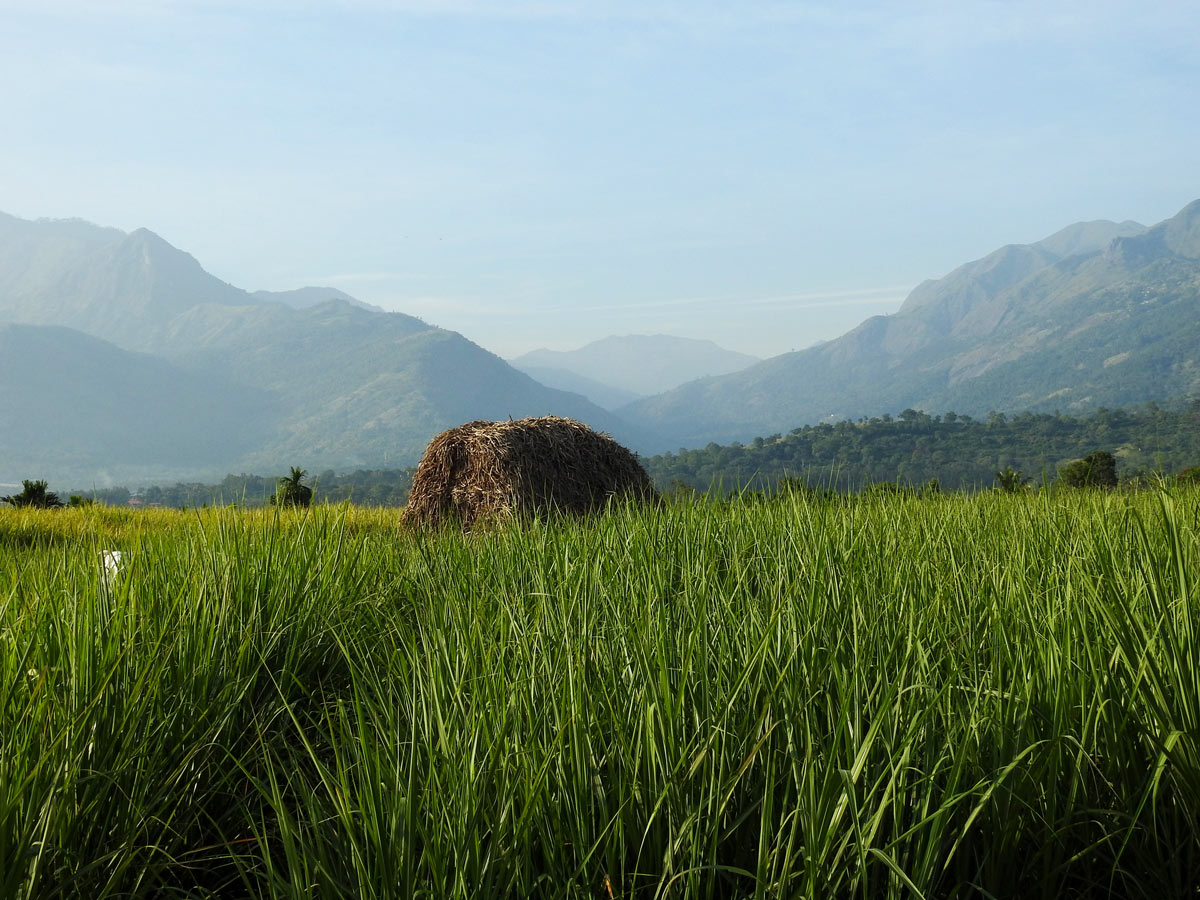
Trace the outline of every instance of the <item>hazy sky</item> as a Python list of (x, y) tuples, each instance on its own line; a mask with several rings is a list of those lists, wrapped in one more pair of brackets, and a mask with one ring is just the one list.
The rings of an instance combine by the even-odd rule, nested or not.
[(767, 356), (838, 335), (869, 315), (892, 312), (911, 287), (1006, 243), (1034, 241), (1073, 221), (1099, 218), (1161, 221), (1200, 194), (1200, 2), (1019, 1), (865, 2), (497, 0), (300, 2), (177, 0), (0, 0), (0, 210), (26, 218), (79, 217), (128, 230), (144, 226), (196, 256), (211, 273), (248, 290), (331, 284), (365, 300), (457, 330), (504, 356), (543, 346), (564, 350), (612, 333), (672, 332)]

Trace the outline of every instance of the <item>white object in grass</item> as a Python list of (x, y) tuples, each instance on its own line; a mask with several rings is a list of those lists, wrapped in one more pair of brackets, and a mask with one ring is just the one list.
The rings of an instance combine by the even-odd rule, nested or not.
[(106, 589), (110, 589), (113, 583), (122, 570), (122, 552), (115, 550), (104, 550), (101, 555), (102, 561), (101, 566), (101, 582)]

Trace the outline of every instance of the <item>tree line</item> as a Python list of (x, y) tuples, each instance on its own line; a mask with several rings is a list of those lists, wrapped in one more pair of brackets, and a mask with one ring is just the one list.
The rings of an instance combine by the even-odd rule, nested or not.
[[(984, 421), (951, 412), (932, 416), (914, 408), (892, 415), (807, 426), (741, 443), (715, 444), (640, 459), (658, 488), (670, 492), (813, 490), (847, 492), (886, 488), (960, 490), (1020, 490), (1028, 486), (1054, 483), (1108, 486), (1166, 477), (1200, 481), (1200, 402), (1199, 398), (1173, 410), (1152, 404), (1136, 409), (1100, 409), (1089, 415), (991, 413)], [(94, 503), (181, 508), (234, 505), (252, 507), (350, 502), (362, 506), (399, 507), (406, 503), (415, 468), (362, 470), (341, 474), (328, 469), (311, 478), (295, 466), (287, 476), (229, 475), (215, 485), (195, 482), (132, 490), (122, 487), (74, 492), (66, 504), (42, 481), (25, 481), (21, 493), (0, 499), (13, 505), (53, 506)]]
[(181, 482), (168, 486), (152, 486), (134, 491), (124, 487), (80, 491), (76, 494), (84, 502), (91, 501), (109, 505), (184, 508), (237, 505), (250, 508), (270, 506), (274, 503), (287, 506), (347, 502), (368, 507), (399, 507), (406, 503), (415, 468), (362, 470), (339, 474), (332, 470), (325, 470), (311, 477), (302, 469), (293, 466), (287, 476), (267, 476), (248, 474), (230, 474), (217, 483)]
[(1154, 404), (1131, 410), (1102, 408), (1087, 416), (1027, 413), (1012, 415), (993, 413), (983, 421), (951, 412), (935, 416), (908, 408), (895, 417), (890, 415), (800, 427), (788, 433), (755, 438), (750, 444), (709, 445), (701, 449), (685, 449), (641, 460), (659, 487), (678, 490), (769, 490), (801, 484), (815, 490), (858, 491), (879, 483), (918, 488), (935, 483), (944, 490), (978, 490), (1017, 484), (1069, 483), (1078, 477), (1080, 466), (1094, 452), (1111, 455), (1113, 482), (1145, 480), (1162, 475), (1174, 476), (1200, 464), (1200, 399), (1178, 409), (1164, 409)]

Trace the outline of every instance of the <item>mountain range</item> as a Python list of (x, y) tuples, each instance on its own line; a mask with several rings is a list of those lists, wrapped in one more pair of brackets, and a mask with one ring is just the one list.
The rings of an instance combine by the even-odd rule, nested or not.
[(294, 463), (312, 469), (413, 465), (433, 434), (468, 420), (559, 414), (581, 419), (632, 446), (645, 446), (649, 436), (577, 395), (546, 387), (460, 335), (402, 314), (377, 311), (331, 288), (252, 294), (214, 278), (192, 257), (145, 229), (127, 233), (78, 221), (27, 221), (0, 215), (0, 324), (0, 380), (0, 483), (38, 476), (85, 485), (219, 476), (230, 471), (273, 471)]
[(873, 317), (836, 340), (759, 362), (706, 343), (661, 336), (612, 337), (569, 353), (535, 352), (508, 363), (463, 336), (400, 313), (383, 312), (327, 286), (253, 294), (211, 276), (193, 257), (144, 228), (130, 233), (74, 220), (24, 220), (0, 214), (0, 483), (33, 477), (84, 486), (217, 477), (229, 472), (412, 465), (435, 433), (468, 420), (555, 414), (579, 418), (642, 453), (752, 438), (822, 421), (896, 413), (906, 408), (984, 415), (991, 411), (1077, 411), (1194, 396), (1200, 388), (1200, 200), (1160, 224), (1081, 222), (1033, 244), (1007, 246), (914, 289), (896, 314)]
[(1134, 222), (1090, 222), (1073, 225), (1035, 244), (1007, 246), (914, 289), (896, 314), (871, 318), (838, 339), (773, 358), (731, 375), (702, 379), (617, 409), (617, 414), (635, 423), (651, 424), (667, 438), (661, 449), (740, 440), (824, 421), (892, 413), (908, 408), (979, 415), (994, 411), (1079, 411), (1188, 397), (1200, 391), (1200, 204), (1197, 200), (1170, 219), (1148, 229)]

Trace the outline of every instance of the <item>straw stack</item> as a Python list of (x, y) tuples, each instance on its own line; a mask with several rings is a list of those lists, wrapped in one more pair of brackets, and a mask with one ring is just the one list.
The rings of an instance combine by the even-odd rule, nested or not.
[(650, 480), (632, 453), (609, 437), (569, 418), (549, 416), (497, 422), (474, 421), (443, 432), (430, 443), (417, 469), (402, 521), (408, 525), (438, 526), (453, 523), (468, 531), (479, 523), (553, 510), (583, 514), (602, 508), (612, 496), (651, 501), (658, 499)]

